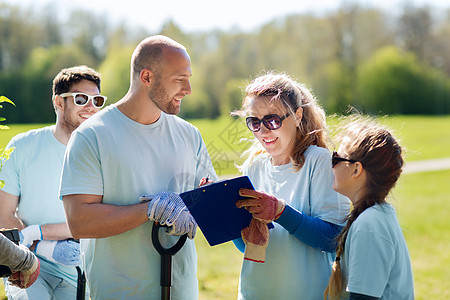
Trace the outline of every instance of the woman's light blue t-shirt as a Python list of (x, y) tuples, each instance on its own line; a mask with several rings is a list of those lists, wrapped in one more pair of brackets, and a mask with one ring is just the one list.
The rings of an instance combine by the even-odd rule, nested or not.
[[(331, 272), (331, 265), (333, 261), (333, 255), (308, 246), (296, 238), (278, 223), (274, 222), (275, 228), (270, 230), (270, 240), (267, 249), (265, 263), (258, 263), (244, 260), (240, 278), (239, 299), (323, 299), (323, 294)], [(256, 190), (264, 191), (286, 201), (289, 205), (307, 215), (338, 225), (344, 225), (345, 219), (349, 211), (349, 200), (332, 190), (333, 176), (331, 168), (331, 156), (328, 150), (311, 145), (305, 152), (305, 162), (302, 168), (296, 173), (291, 163), (280, 166), (273, 166), (269, 155), (263, 154), (256, 158), (244, 172), (251, 180)]]

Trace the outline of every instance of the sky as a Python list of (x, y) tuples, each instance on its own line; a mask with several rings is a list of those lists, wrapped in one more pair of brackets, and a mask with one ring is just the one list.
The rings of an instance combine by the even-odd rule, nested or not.
[(96, 12), (111, 22), (125, 22), (132, 26), (141, 26), (152, 32), (156, 32), (161, 29), (162, 25), (169, 20), (174, 21), (184, 32), (209, 31), (216, 29), (227, 31), (234, 29), (239, 29), (243, 31), (250, 31), (268, 22), (291, 14), (311, 12), (317, 14), (326, 13), (334, 10), (344, 2), (355, 2), (363, 6), (374, 7), (394, 12), (399, 11), (403, 4), (407, 1), (415, 5), (428, 5), (439, 8), (450, 8), (450, 0), (335, 0), (224, 0), (220, 1), (208, 0), (157, 0), (28, 0), (0, 0), (0, 3), (12, 3), (38, 9), (49, 3), (54, 3), (60, 12), (62, 16), (73, 8), (81, 8)]

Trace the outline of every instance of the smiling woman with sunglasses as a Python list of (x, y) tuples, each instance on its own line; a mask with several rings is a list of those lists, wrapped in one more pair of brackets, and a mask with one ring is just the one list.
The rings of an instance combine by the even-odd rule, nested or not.
[(280, 128), (282, 124), (282, 121), (287, 118), (290, 114), (291, 113), (288, 113), (281, 117), (276, 114), (272, 114), (264, 116), (261, 120), (256, 117), (247, 117), (246, 120), (247, 127), (253, 132), (257, 132), (259, 131), (261, 127), (261, 123), (263, 123), (266, 128), (270, 130), (275, 130)]
[[(237, 207), (245, 207), (253, 216), (250, 225), (242, 231), (242, 238), (234, 241), (235, 245), (245, 254), (240, 278), (239, 299), (321, 299), (331, 272), (330, 266), (335, 248), (334, 239), (341, 230), (349, 210), (349, 200), (332, 190), (333, 179), (330, 153), (327, 149), (326, 125), (324, 113), (309, 90), (286, 75), (270, 73), (257, 78), (247, 86), (242, 109), (232, 114), (245, 116), (247, 126), (255, 138), (254, 145), (246, 152), (250, 155), (241, 168), (243, 174), (249, 176), (256, 190), (241, 189), (240, 195), (247, 198), (237, 202)], [(267, 224), (274, 221), (274, 228), (269, 231)]]

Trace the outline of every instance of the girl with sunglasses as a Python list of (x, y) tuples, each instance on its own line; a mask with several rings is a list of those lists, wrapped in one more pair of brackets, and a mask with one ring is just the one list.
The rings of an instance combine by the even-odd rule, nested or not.
[(401, 147), (388, 130), (369, 120), (356, 120), (349, 123), (345, 128), (339, 149), (333, 156), (333, 170), (335, 177), (333, 188), (338, 192), (349, 197), (353, 204), (353, 209), (343, 230), (338, 238), (337, 256), (333, 267), (333, 271), (324, 298), (333, 299), (345, 298), (354, 299), (414, 299), (413, 279), (410, 260), (407, 247), (393, 207), (386, 202), (386, 198), (401, 174), (403, 163)]
[[(324, 112), (308, 89), (284, 74), (270, 73), (257, 78), (247, 86), (242, 109), (232, 114), (246, 116), (246, 122), (255, 137), (254, 145), (247, 151), (248, 157), (242, 167), (243, 174), (249, 176), (255, 190), (240, 189), (240, 194), (247, 198), (237, 202), (237, 207), (245, 207), (254, 216), (248, 228), (242, 229), (242, 238), (234, 241), (238, 249), (245, 253), (239, 284), (239, 299), (318, 299), (322, 297), (331, 272), (331, 265), (334, 259), (335, 238), (341, 230), (349, 211), (350, 201), (332, 190), (333, 175), (331, 168), (331, 156), (327, 148), (326, 126)], [(269, 234), (268, 223), (273, 222), (274, 227)]]

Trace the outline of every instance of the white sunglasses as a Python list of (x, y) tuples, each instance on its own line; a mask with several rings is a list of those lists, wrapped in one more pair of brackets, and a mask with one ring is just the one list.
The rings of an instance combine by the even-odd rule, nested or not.
[(78, 92), (73, 92), (71, 93), (64, 93), (59, 95), (62, 97), (67, 97), (72, 96), (74, 100), (74, 104), (78, 106), (84, 106), (90, 101), (88, 100), (92, 100), (93, 105), (98, 108), (102, 108), (105, 103), (107, 99), (107, 97), (102, 95), (93, 95), (93, 96)]

